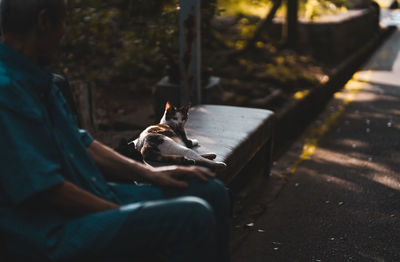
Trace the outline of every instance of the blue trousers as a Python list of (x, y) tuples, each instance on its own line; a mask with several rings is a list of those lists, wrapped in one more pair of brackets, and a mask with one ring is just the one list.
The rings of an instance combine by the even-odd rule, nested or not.
[(68, 224), (65, 229), (66, 235), (59, 248), (52, 253), (53, 260), (58, 260), (83, 258), (87, 261), (144, 261), (137, 259), (162, 255), (162, 261), (175, 262), (205, 262), (229, 262), (229, 227), (228, 223), (230, 214), (229, 199), (226, 188), (219, 180), (211, 179), (206, 183), (197, 179), (190, 179), (188, 189), (163, 189), (150, 185), (135, 185), (117, 184), (113, 185), (114, 191), (123, 202), (123, 206), (119, 209), (98, 213), (80, 218)]

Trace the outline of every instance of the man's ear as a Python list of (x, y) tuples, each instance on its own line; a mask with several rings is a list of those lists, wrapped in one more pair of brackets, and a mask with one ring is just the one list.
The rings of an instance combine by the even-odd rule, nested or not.
[(53, 22), (51, 21), (49, 15), (48, 17), (48, 13), (47, 9), (44, 9), (40, 11), (37, 19), (37, 28), (38, 28), (40, 32), (46, 32), (50, 30)]

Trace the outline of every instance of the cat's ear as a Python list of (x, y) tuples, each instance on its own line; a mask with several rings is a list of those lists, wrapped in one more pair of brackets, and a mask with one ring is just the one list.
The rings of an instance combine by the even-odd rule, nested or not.
[(187, 104), (183, 107), (183, 111), (185, 114), (188, 113), (189, 110), (191, 106), (190, 102), (189, 104)]
[(174, 108), (169, 101), (166, 102), (165, 111), (167, 111)]

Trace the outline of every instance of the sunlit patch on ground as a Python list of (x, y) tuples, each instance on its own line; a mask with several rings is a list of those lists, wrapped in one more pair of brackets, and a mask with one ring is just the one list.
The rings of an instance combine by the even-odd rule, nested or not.
[(327, 183), (331, 183), (343, 188), (347, 188), (347, 189), (357, 193), (363, 193), (365, 190), (361, 186), (356, 183), (337, 177), (329, 175), (323, 174), (316, 174), (319, 176), (324, 178)]
[[(356, 80), (359, 76), (357, 72), (351, 80), (347, 83), (342, 91), (335, 93), (334, 97), (336, 100), (340, 100), (339, 106), (336, 108), (332, 108), (332, 112), (325, 122), (314, 128), (310, 133), (311, 135), (305, 139), (305, 140), (302, 152), (299, 157), (291, 166), (285, 174), (286, 177), (295, 173), (299, 165), (304, 161), (310, 158), (313, 156), (317, 148), (319, 141), (332, 127), (336, 123), (338, 119), (344, 112), (348, 104), (354, 100), (356, 95), (362, 88), (365, 83)], [(296, 92), (298, 99), (302, 99), (306, 94), (300, 92)], [(368, 71), (365, 80), (371, 75), (372, 71)], [(351, 147), (357, 147), (357, 144), (351, 142)]]
[(372, 180), (376, 182), (386, 186), (395, 190), (396, 190), (400, 191), (400, 180), (392, 176), (386, 176), (377, 174), (373, 176)]

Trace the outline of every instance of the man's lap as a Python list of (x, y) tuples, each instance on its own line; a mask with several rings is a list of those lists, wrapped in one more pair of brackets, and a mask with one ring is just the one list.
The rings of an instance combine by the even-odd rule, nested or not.
[(216, 179), (211, 179), (207, 182), (202, 181), (196, 178), (188, 179), (189, 187), (185, 189), (175, 188), (163, 188), (165, 189), (148, 184), (121, 184), (109, 183), (110, 186), (123, 204), (128, 204), (143, 201), (148, 201), (159, 200), (177, 197), (186, 196), (194, 196), (202, 198), (207, 201), (211, 201), (213, 200), (211, 195), (218, 191), (223, 194), (226, 193), (223, 183)]
[[(216, 188), (223, 188), (222, 183), (213, 179), (206, 183), (196, 179), (190, 179), (188, 189), (163, 189), (150, 185), (145, 185), (113, 184), (111, 186), (123, 205), (120, 209), (95, 214), (80, 218), (65, 225), (65, 232), (60, 247), (54, 254), (54, 258), (58, 258), (72, 255), (72, 257), (79, 256), (92, 252), (94, 254), (98, 254), (102, 252), (107, 248), (111, 246), (118, 247), (119, 244), (114, 242), (129, 237), (125, 234), (129, 231), (130, 237), (126, 240), (137, 250), (146, 246), (161, 245), (162, 238), (168, 238), (168, 231), (174, 230), (180, 226), (177, 222), (183, 222), (187, 223), (191, 218), (184, 218), (194, 212), (200, 212), (199, 216), (207, 216), (211, 211), (207, 203), (196, 196), (211, 202), (218, 202), (213, 199), (218, 197), (211, 192)], [(209, 203), (214, 209), (217, 203)], [(128, 231), (126, 224), (135, 225), (130, 227)], [(191, 212), (190, 210), (193, 205), (195, 210)], [(194, 196), (187, 199), (183, 196)], [(209, 211), (201, 211), (208, 208)], [(159, 238), (153, 238), (156, 234)], [(206, 217), (204, 221), (209, 221)], [(199, 204), (205, 208), (199, 207)], [(202, 223), (198, 221), (195, 223)]]

